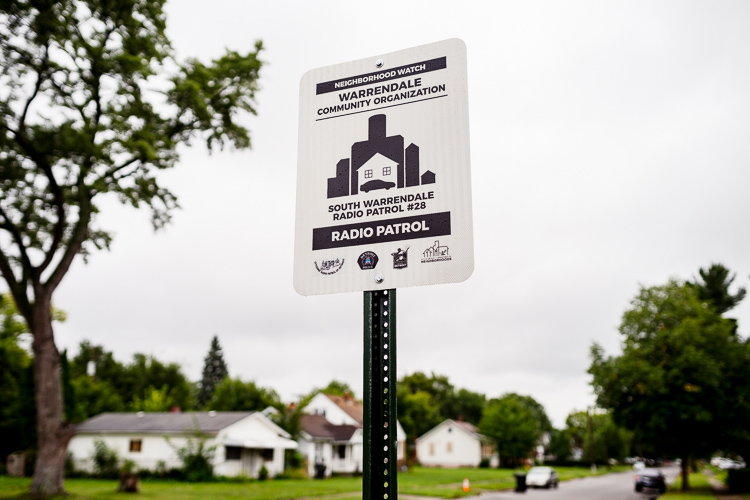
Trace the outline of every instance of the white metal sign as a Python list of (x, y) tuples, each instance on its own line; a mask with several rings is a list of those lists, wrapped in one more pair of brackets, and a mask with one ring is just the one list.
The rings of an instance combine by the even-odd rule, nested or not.
[(465, 281), (471, 274), (474, 266), (471, 194), (468, 106), (465, 44), (457, 38), (405, 50), (309, 71), (301, 78), (294, 275), (294, 287), (301, 295), (377, 290)]

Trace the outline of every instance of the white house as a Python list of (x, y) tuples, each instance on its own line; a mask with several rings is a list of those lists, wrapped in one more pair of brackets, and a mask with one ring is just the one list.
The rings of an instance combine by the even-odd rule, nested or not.
[(492, 465), (496, 465), (497, 461), (493, 446), (488, 438), (480, 434), (475, 426), (467, 422), (448, 419), (435, 427), (417, 439), (416, 444), (417, 458), (421, 465), (429, 467), (443, 467), (447, 468), (464, 467), (477, 467), (483, 459), (489, 459)]
[[(311, 475), (314, 474), (315, 464), (322, 464), (326, 466), (326, 475), (333, 473), (351, 473), (362, 472), (364, 467), (363, 440), (364, 407), (362, 403), (348, 396), (338, 396), (319, 393), (310, 402), (306, 408), (307, 414), (301, 420), (302, 433), (299, 442), (301, 454), (307, 457)], [(397, 460), (402, 462), (405, 458), (406, 435), (401, 425), (397, 421)]]
[(299, 450), (302, 455), (308, 457), (308, 472), (311, 477), (316, 473), (315, 467), (319, 465), (325, 466), (325, 475), (330, 476), (333, 472), (350, 474), (362, 472), (363, 460), (363, 430), (360, 426), (347, 424), (332, 424), (322, 415), (312, 415), (306, 414), (301, 417), (301, 433), (299, 441), (300, 446)]
[(101, 440), (110, 448), (115, 450), (120, 458), (132, 460), (138, 468), (152, 470), (161, 465), (171, 468), (179, 468), (182, 464), (174, 449), (184, 447), (190, 439), (195, 439), (196, 429), (206, 436), (206, 446), (215, 447), (213, 464), (215, 473), (221, 476), (256, 476), (264, 465), (272, 477), (284, 471), (284, 450), (298, 448), (298, 444), (290, 439), (288, 434), (260, 412), (210, 412), (196, 413), (103, 413), (76, 426), (76, 433), (67, 447), (78, 469), (93, 471), (94, 441)]

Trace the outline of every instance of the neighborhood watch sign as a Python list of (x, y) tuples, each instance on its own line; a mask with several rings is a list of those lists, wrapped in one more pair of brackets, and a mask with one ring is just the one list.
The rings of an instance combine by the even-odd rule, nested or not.
[(454, 39), (307, 72), (301, 79), (294, 275), (295, 290), (304, 295), (387, 289), (464, 281), (473, 272), (473, 243), (466, 64), (466, 49), (462, 40)]

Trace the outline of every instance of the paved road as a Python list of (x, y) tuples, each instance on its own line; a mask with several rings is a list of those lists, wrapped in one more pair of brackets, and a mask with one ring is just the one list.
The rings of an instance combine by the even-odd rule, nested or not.
[[(651, 494), (634, 492), (634, 472), (626, 472), (563, 482), (557, 490), (531, 489), (524, 493), (516, 493), (512, 492), (481, 495), (482, 500), (502, 500), (506, 499), (525, 500), (647, 500), (658, 496), (655, 491)], [(676, 467), (662, 468), (669, 484), (675, 479), (679, 471)]]

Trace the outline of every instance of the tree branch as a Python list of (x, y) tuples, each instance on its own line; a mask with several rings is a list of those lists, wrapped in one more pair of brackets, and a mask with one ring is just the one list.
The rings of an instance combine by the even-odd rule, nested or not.
[(74, 258), (81, 250), (83, 244), (88, 234), (88, 225), (90, 221), (92, 212), (91, 197), (83, 181), (86, 172), (82, 171), (79, 176), (78, 182), (79, 212), (79, 216), (67, 246), (60, 261), (48, 280), (43, 286), (50, 295), (59, 284), (71, 265)]
[(30, 276), (34, 276), (34, 269), (28, 256), (28, 250), (23, 241), (21, 233), (8, 216), (4, 209), (0, 205), (0, 215), (5, 222), (0, 224), (0, 228), (4, 229), (10, 233), (18, 248), (21, 257), (22, 265), (22, 281), (27, 282)]
[(41, 66), (35, 67), (37, 76), (34, 90), (29, 98), (28, 98), (18, 122), (18, 131), (24, 131), (26, 126), (26, 118), (31, 105), (37, 96), (44, 80), (45, 67), (46, 67), (48, 60), (48, 45), (45, 45), (45, 54)]
[(43, 171), (48, 181), (53, 197), (58, 219), (53, 230), (53, 240), (48, 251), (46, 252), (44, 260), (37, 269), (39, 275), (49, 266), (55, 255), (64, 236), (64, 231), (66, 224), (66, 219), (64, 207), (64, 198), (63, 193), (55, 178), (51, 166), (45, 157), (37, 151), (34, 145), (26, 136), (23, 130), (20, 130), (14, 133), (16, 141), (33, 162)]
[(33, 316), (26, 290), (28, 285), (27, 281), (18, 282), (7, 257), (4, 251), (0, 248), (0, 272), (8, 285), (10, 292), (13, 297), (19, 311), (27, 322), (33, 331)]

